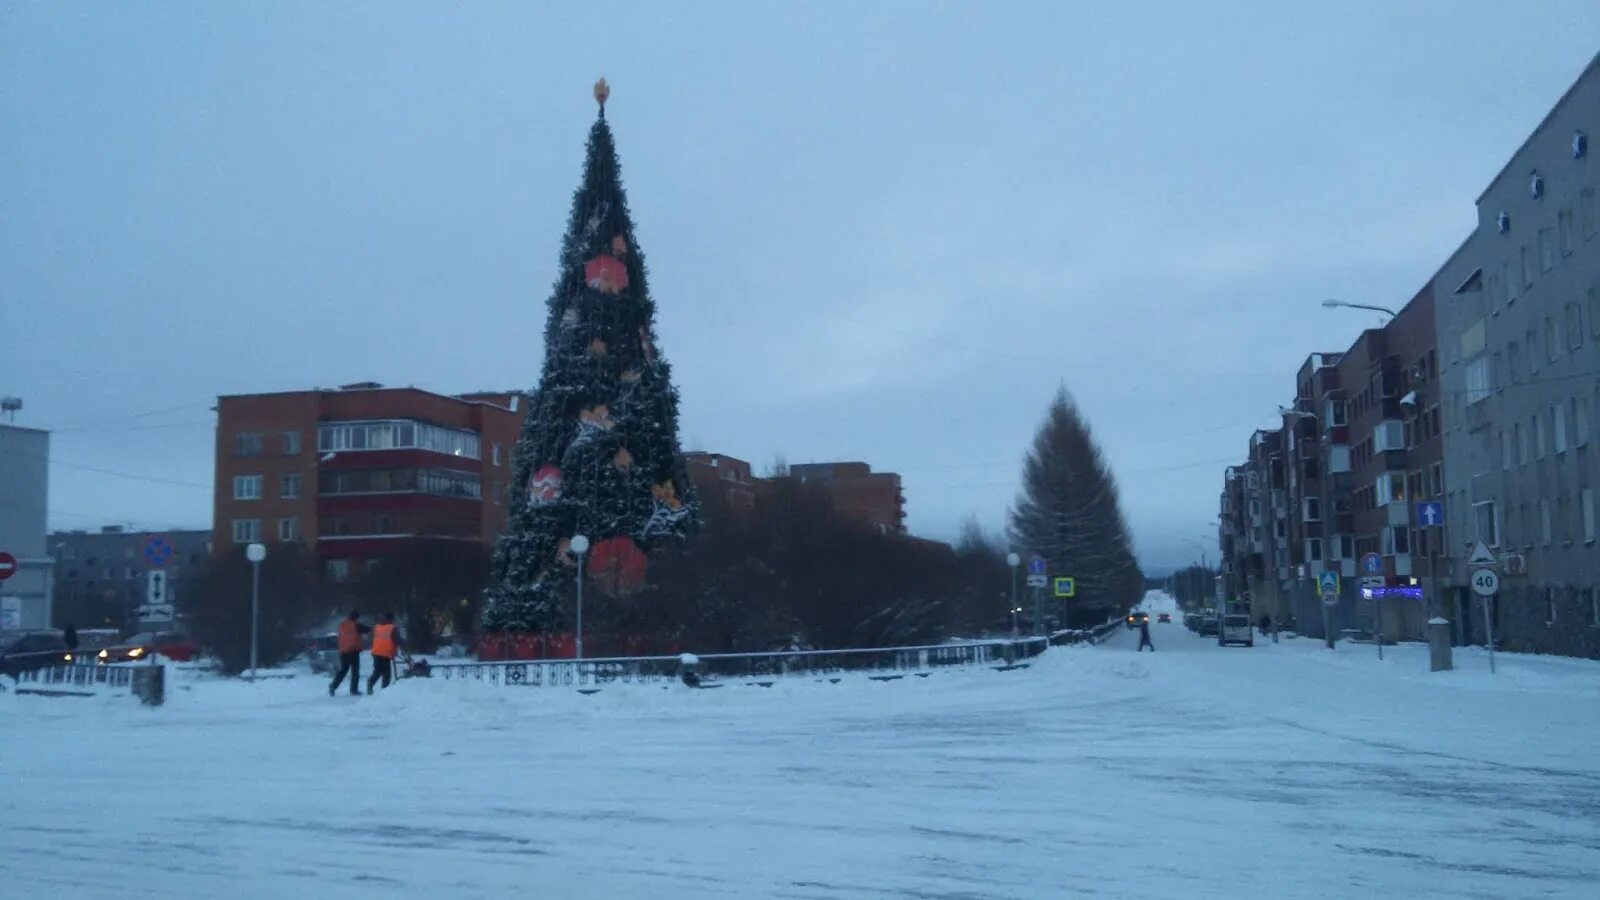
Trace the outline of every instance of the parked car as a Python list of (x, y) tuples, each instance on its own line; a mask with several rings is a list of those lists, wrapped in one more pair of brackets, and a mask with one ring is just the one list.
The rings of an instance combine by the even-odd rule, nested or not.
[(1157, 615), (1157, 623), (1171, 623), (1171, 617), (1169, 613), (1162, 612)]
[(15, 679), (20, 672), (33, 671), (57, 665), (70, 664), (73, 660), (73, 655), (68, 649), (60, 633), (51, 631), (25, 634), (10, 640), (8, 644), (0, 645), (0, 675), (8, 675)]
[(1219, 626), (1218, 617), (1215, 612), (1202, 613), (1199, 617), (1197, 633), (1203, 636), (1212, 635), (1217, 635), (1219, 632)]
[(313, 672), (321, 674), (331, 674), (337, 672), (339, 666), (338, 637), (337, 631), (333, 631), (309, 638), (307, 642), (306, 656), (310, 667)]
[(151, 654), (158, 654), (176, 662), (190, 662), (200, 653), (198, 645), (184, 637), (173, 633), (146, 633), (137, 634), (122, 642), (99, 651), (97, 657), (100, 664), (142, 661), (149, 658)]
[(1241, 644), (1245, 646), (1253, 646), (1254, 629), (1248, 615), (1236, 614), (1231, 614), (1222, 617), (1218, 640), (1219, 646), (1226, 646), (1230, 644)]

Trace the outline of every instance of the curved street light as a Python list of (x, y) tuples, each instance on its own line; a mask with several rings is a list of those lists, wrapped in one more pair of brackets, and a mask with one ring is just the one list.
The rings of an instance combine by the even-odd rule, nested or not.
[(1331, 298), (1323, 300), (1321, 305), (1325, 308), (1348, 308), (1372, 311), (1385, 314), (1391, 318), (1397, 317), (1398, 313), (1394, 310), (1385, 307), (1365, 304), (1353, 303)]

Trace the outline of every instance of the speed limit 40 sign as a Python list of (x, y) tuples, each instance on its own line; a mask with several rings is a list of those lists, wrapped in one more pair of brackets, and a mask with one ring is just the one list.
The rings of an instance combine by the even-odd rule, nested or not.
[(1497, 572), (1493, 569), (1481, 568), (1473, 571), (1470, 581), (1473, 592), (1482, 597), (1488, 597), (1497, 593), (1500, 586), (1500, 579)]

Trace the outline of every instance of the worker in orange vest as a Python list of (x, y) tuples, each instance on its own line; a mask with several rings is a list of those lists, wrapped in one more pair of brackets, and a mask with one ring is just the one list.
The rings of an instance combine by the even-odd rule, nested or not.
[(383, 613), (382, 621), (374, 627), (372, 645), (373, 671), (368, 680), (367, 693), (371, 695), (377, 682), (381, 679), (385, 688), (389, 687), (391, 683), (393, 660), (398, 650), (403, 644), (403, 639), (394, 621), (394, 616), (392, 612)]
[(360, 696), (360, 660), (363, 642), (361, 636), (371, 630), (359, 621), (360, 612), (352, 610), (346, 620), (339, 624), (337, 647), (340, 659), (340, 667), (336, 676), (329, 686), (329, 695), (333, 697), (348, 672), (350, 675), (350, 692), (352, 696)]

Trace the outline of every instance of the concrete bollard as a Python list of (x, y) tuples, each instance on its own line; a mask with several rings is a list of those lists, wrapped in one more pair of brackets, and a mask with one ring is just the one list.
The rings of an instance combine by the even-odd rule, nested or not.
[(693, 687), (700, 687), (702, 679), (699, 673), (700, 661), (693, 653), (682, 653), (679, 657), (679, 677), (686, 686)]
[(132, 667), (132, 691), (144, 705), (159, 706), (164, 703), (164, 683), (165, 667), (160, 665)]
[(1449, 621), (1439, 616), (1429, 620), (1427, 625), (1430, 650), (1430, 671), (1436, 672), (1453, 669), (1451, 628)]

